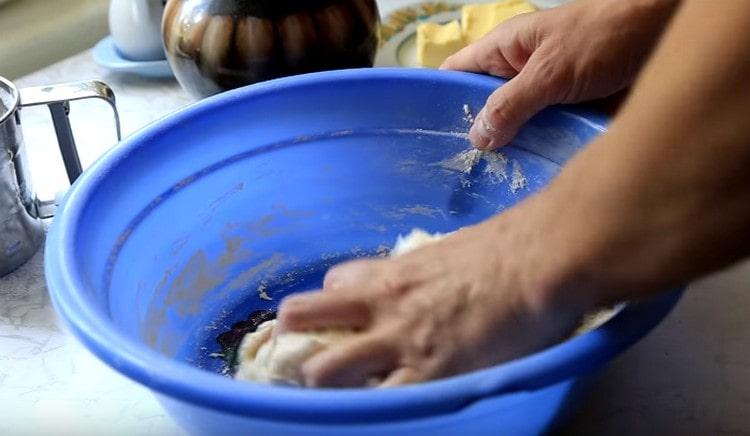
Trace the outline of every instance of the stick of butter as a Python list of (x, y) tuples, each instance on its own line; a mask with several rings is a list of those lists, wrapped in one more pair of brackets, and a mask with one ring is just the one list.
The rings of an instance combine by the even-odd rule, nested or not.
[(417, 29), (417, 55), (419, 64), (423, 66), (435, 68), (439, 67), (446, 58), (463, 48), (464, 44), (460, 25), (458, 21), (452, 21), (444, 25), (436, 23), (428, 22), (420, 24)]
[(491, 3), (469, 4), (463, 6), (461, 25), (456, 21), (452, 21), (444, 25), (430, 22), (420, 23), (417, 29), (417, 60), (421, 66), (437, 68), (448, 57), (467, 45), (476, 42), (502, 22), (519, 14), (537, 10), (533, 5), (524, 0), (506, 0), (499, 2)]
[(467, 45), (477, 41), (492, 30), (502, 22), (519, 14), (536, 11), (535, 6), (523, 0), (506, 0), (502, 2), (478, 4), (469, 4), (462, 7), (462, 17), (461, 24), (464, 41)]

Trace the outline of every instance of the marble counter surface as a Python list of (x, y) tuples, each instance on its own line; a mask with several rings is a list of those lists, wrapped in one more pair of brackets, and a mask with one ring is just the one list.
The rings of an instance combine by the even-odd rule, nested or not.
[[(750, 434), (750, 289), (750, 264), (746, 263), (696, 282), (669, 318), (644, 340), (611, 363), (595, 380), (591, 393), (562, 432), (570, 434)], [(181, 433), (147, 390), (116, 373), (95, 358), (61, 327), (51, 306), (43, 278), (43, 253), (39, 253), (17, 272), (0, 279), (0, 434), (91, 434), (166, 435)], [(174, 81), (111, 75), (94, 64), (88, 51), (16, 81), (20, 87), (94, 78), (110, 83), (117, 95), (125, 135), (191, 102)], [(22, 115), (32, 174), (40, 197), (50, 197), (67, 186), (48, 113), (42, 108), (25, 109)], [(73, 105), (71, 114), (85, 167), (115, 143), (111, 114), (102, 102), (78, 102)]]
[[(72, 434), (172, 435), (182, 433), (146, 389), (130, 381), (103, 364), (62, 328), (51, 305), (43, 275), (43, 253), (41, 250), (31, 261), (10, 275), (0, 279), (0, 435)], [(124, 134), (128, 134), (189, 103), (190, 99), (174, 81), (112, 75), (95, 65), (88, 51), (15, 81), (19, 87), (42, 85), (76, 80), (99, 79), (105, 81), (115, 90)], [(68, 187), (48, 110), (42, 107), (22, 109), (22, 123), (33, 182), (41, 199), (51, 198)], [(71, 104), (71, 120), (84, 168), (116, 143), (113, 116), (106, 103), (98, 101), (82, 101)]]

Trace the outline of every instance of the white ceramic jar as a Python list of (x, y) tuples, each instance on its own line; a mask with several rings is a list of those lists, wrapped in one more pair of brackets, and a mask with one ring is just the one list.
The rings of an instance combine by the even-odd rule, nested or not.
[(109, 21), (110, 31), (116, 47), (126, 58), (137, 61), (149, 61), (165, 59), (165, 55), (162, 44), (161, 31), (161, 23), (165, 0), (111, 0), (109, 11)]

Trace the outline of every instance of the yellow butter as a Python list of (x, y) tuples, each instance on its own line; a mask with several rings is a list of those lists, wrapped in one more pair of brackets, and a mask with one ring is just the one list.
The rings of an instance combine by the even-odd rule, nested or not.
[(436, 68), (440, 66), (445, 59), (459, 50), (464, 47), (464, 44), (460, 25), (458, 21), (452, 21), (443, 25), (436, 23), (426, 22), (419, 25), (417, 29), (417, 54), (418, 62), (421, 66)]
[(536, 7), (524, 0), (507, 0), (495, 3), (473, 4), (469, 4), (462, 7), (462, 14), (461, 27), (464, 40), (467, 45), (476, 42), (502, 22), (519, 14), (536, 11)]

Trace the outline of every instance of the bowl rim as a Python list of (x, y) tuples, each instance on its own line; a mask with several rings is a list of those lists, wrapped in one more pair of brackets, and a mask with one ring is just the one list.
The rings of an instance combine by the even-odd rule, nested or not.
[[(630, 304), (612, 319), (599, 328), (534, 354), (499, 365), (450, 378), (404, 387), (384, 389), (320, 389), (310, 390), (242, 383), (208, 372), (159, 354), (123, 334), (87, 304), (89, 287), (76, 261), (75, 245), (83, 211), (99, 183), (136, 149), (148, 146), (149, 140), (163, 132), (220, 107), (264, 95), (317, 84), (343, 81), (416, 80), (492, 89), (503, 84), (504, 80), (476, 74), (422, 69), (374, 68), (323, 72), (279, 79), (234, 90), (200, 101), (163, 118), (132, 135), (108, 151), (83, 174), (69, 191), (50, 229), (45, 248), (45, 274), (54, 306), (72, 332), (92, 352), (112, 368), (159, 394), (209, 409), (270, 420), (312, 423), (366, 423), (389, 422), (455, 413), (482, 399), (508, 393), (537, 390), (578, 376), (594, 366), (599, 366), (634, 343), (656, 326), (670, 311), (679, 298), (682, 289), (677, 289), (643, 302)], [(561, 109), (604, 131), (607, 121), (604, 116), (579, 107), (567, 107)]]

